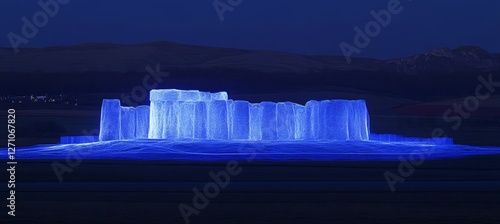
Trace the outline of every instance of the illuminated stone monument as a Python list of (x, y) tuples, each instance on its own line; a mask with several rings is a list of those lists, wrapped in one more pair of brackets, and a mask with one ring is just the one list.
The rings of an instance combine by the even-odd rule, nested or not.
[(262, 102), (257, 104), (239, 100), (229, 100), (226, 92), (211, 93), (194, 90), (186, 90), (167, 89), (163, 90), (151, 90), (150, 95), (150, 106), (122, 107), (118, 100), (104, 100), (101, 113), (101, 127), (99, 139), (103, 141), (112, 140), (122, 140), (148, 138), (153, 139), (201, 139), (287, 141), (302, 140), (337, 140), (341, 141), (352, 140), (364, 141), (369, 140), (369, 115), (364, 100), (330, 100), (316, 101), (312, 100), (303, 105), (290, 102)]

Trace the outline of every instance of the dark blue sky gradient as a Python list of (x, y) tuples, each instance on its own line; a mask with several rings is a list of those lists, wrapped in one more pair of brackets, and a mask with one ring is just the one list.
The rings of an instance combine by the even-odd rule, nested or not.
[[(358, 26), (362, 27), (371, 20), (370, 10), (378, 11), (387, 8), (387, 0), (318, 0), (312, 1), (300, 0), (245, 0), (231, 12), (224, 13), (225, 20), (221, 23), (210, 0), (152, 0), (136, 1), (114, 0), (71, 0), (67, 5), (61, 6), (59, 13), (49, 21), (29, 43), (20, 47), (41, 47), (59, 45), (71, 45), (92, 42), (104, 42), (128, 44), (158, 41), (170, 41), (189, 44), (249, 49), (272, 50), (306, 54), (341, 55), (339, 44), (344, 41), (352, 44), (354, 35), (353, 27)], [(453, 48), (463, 45), (477, 45), (491, 52), (500, 53), (500, 1), (494, 0), (400, 0), (404, 8), (402, 13), (393, 16), (392, 21), (360, 54), (355, 56), (380, 58), (384, 59), (411, 55), (438, 48), (448, 47)], [(11, 47), (7, 35), (10, 31), (20, 35), (22, 24), (21, 17), (25, 16), (31, 18), (40, 8), (34, 0), (7, 0), (2, 2), (0, 9), (0, 47)]]

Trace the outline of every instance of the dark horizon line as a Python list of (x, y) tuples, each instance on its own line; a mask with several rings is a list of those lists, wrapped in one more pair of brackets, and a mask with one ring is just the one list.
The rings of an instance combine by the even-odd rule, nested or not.
[[(20, 52), (24, 49), (41, 49), (63, 47), (74, 47), (84, 45), (98, 44), (102, 44), (122, 46), (126, 46), (143, 45), (159, 43), (167, 43), (179, 45), (199, 47), (204, 47), (224, 49), (240, 50), (260, 52), (276, 52), (290, 54), (294, 55), (313, 56), (339, 57), (345, 57), (342, 55), (320, 54), (306, 54), (275, 50), (261, 50), (241, 48), (212, 46), (193, 44), (189, 44), (172, 41), (162, 40), (147, 42), (137, 43), (122, 43), (100, 42), (85, 42), (77, 44), (59, 45), (54, 45), (42, 47), (26, 47), (18, 48)], [(474, 47), (482, 49), (486, 51), (491, 54), (500, 54), (500, 52), (492, 52), (484, 48), (480, 47), (476, 45), (460, 45), (459, 47), (453, 48), (447, 47), (435, 48), (431, 50), (418, 53), (414, 53), (410, 55), (393, 58), (384, 59), (367, 57), (352, 57), (350, 58), (363, 59), (373, 59), (377, 60), (384, 61), (410, 57), (423, 54), (431, 51), (444, 49), (448, 49), (452, 50), (457, 49), (463, 47)], [(0, 49), (12, 50), (12, 47), (0, 46)]]

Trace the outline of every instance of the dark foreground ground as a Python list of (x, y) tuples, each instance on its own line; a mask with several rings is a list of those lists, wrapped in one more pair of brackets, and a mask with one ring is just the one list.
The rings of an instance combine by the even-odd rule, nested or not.
[[(407, 181), (395, 184), (395, 192), (391, 191), (383, 174), (389, 171), (399, 176), (400, 161), (388, 161), (286, 162), (242, 162), (237, 165), (241, 172), (230, 176), (229, 184), (214, 197), (208, 199), (209, 204), (190, 217), (190, 223), (376, 223), (500, 223), (500, 156), (478, 156), (466, 158), (437, 160), (428, 160), (416, 167), (411, 175), (402, 178)], [(227, 162), (103, 161), (84, 160), (70, 172), (62, 174), (62, 182), (59, 181), (51, 164), (58, 162), (63, 165), (70, 165), (64, 160), (32, 161), (19, 161), (16, 170), (17, 189), (16, 194), (16, 217), (7, 217), (3, 206), (2, 223), (185, 223), (178, 207), (181, 202), (193, 207), (194, 188), (202, 190), (207, 183), (214, 182), (209, 173), (216, 173), (227, 170)], [(2, 172), (2, 179), (7, 180), (6, 172)]]

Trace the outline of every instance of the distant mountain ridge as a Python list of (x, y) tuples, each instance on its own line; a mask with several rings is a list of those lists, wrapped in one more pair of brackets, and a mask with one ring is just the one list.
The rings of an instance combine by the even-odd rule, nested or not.
[(499, 54), (492, 54), (481, 48), (473, 46), (464, 46), (454, 49), (445, 48), (431, 51), (425, 53), (404, 58), (385, 61), (380, 65), (379, 70), (400, 73), (410, 74), (441, 73), (446, 74), (455, 72), (466, 71), (472, 71), (483, 72), (492, 71), (500, 69), (500, 59)]
[(20, 49), (18, 54), (7, 48), (0, 48), (0, 72), (35, 73), (33, 72), (54, 73), (116, 72), (144, 72), (145, 66), (160, 64), (165, 68), (190, 69), (228, 69), (245, 70), (264, 73), (288, 73), (301, 74), (349, 71), (370, 71), (396, 73), (411, 75), (440, 74), (444, 75), (459, 72), (483, 72), (500, 70), (500, 54), (492, 54), (481, 48), (473, 46), (465, 46), (454, 49), (438, 49), (409, 57), (387, 60), (383, 60), (364, 58), (354, 58), (349, 65), (343, 56), (312, 56), (270, 51), (261, 51), (199, 46), (180, 44), (169, 42), (154, 42), (152, 43), (126, 45), (103, 43), (93, 43), (68, 46)]

